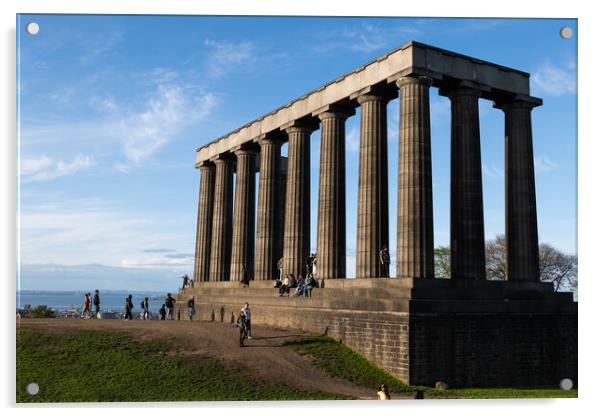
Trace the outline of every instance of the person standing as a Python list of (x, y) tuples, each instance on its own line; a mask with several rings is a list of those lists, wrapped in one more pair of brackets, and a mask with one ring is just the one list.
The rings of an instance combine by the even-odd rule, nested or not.
[(93, 299), (93, 303), (95, 310), (95, 314), (93, 315), (97, 318), (100, 318), (100, 301), (99, 290), (97, 289), (96, 288), (95, 293)]
[(149, 298), (147, 297), (145, 297), (141, 304), (143, 310), (142, 317), (143, 320), (148, 320), (150, 319), (149, 304)]
[(172, 297), (171, 293), (168, 293), (165, 302), (165, 306), (167, 310), (167, 320), (173, 320), (174, 318), (174, 308), (176, 299)]
[(189, 278), (186, 273), (183, 277), (182, 275), (183, 282), (182, 289), (183, 290), (188, 287), (189, 283)]
[(132, 320), (133, 318), (132, 313), (133, 307), (132, 296), (130, 293), (126, 299), (125, 306), (125, 313), (124, 320)]
[(379, 255), (381, 266), (383, 271), (383, 275), (388, 277), (389, 275), (390, 257), (387, 245), (384, 245), (382, 249), (380, 250)]
[(252, 339), (251, 334), (251, 312), (250, 307), (248, 302), (247, 301), (241, 310), (241, 311), (244, 315), (245, 319), (245, 323), (247, 330), (247, 337), (248, 339)]
[(164, 303), (159, 310), (160, 320), (165, 320), (166, 318), (166, 306)]
[(239, 347), (244, 347), (244, 341), (247, 336), (247, 331), (246, 320), (244, 312), (241, 310), (237, 318), (236, 323), (237, 328), (238, 326), (239, 334)]
[(193, 296), (189, 299), (188, 304), (188, 310), (189, 320), (192, 321), (195, 314), (195, 303), (194, 296)]
[(90, 318), (90, 307), (91, 301), (89, 292), (86, 292), (85, 295), (83, 308), (81, 316), (81, 318), (86, 319)]
[(283, 268), (283, 258), (280, 258), (277, 262), (278, 276), (277, 280), (278, 279), (282, 280)]
[(242, 283), (243, 287), (248, 287), (249, 285), (250, 280), (250, 276), (247, 270), (246, 265), (243, 264), (242, 268), (243, 270), (243, 274)]

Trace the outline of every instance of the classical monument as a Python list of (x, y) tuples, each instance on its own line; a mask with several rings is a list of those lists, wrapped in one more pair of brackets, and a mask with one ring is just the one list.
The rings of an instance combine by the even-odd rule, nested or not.
[[(531, 111), (543, 101), (530, 95), (528, 73), (412, 41), (196, 150), (196, 166), (200, 172), (200, 184), (193, 288), (185, 289), (178, 297), (179, 308), (185, 308), (189, 296), (196, 295), (198, 319), (229, 322), (245, 301), (251, 302), (254, 323), (327, 334), (351, 347), (405, 382), (432, 386), (439, 379), (453, 386), (509, 386), (554, 385), (567, 376), (577, 383), (577, 307), (570, 293), (555, 293), (551, 283), (539, 282), (538, 237), (531, 118)], [(486, 281), (478, 99), (490, 100), (505, 114), (505, 211), (508, 281)], [(451, 100), (451, 279), (434, 279), (432, 181), (429, 94), (432, 87)], [(345, 122), (357, 112), (361, 118), (356, 259), (355, 279), (347, 279), (346, 255)], [(278, 297), (273, 285), (282, 258), (282, 274), (304, 275), (310, 248), (310, 163), (319, 163), (319, 184), (316, 276), (324, 285), (309, 298)], [(400, 99), (397, 206), (396, 271), (382, 266), (378, 252), (390, 244), (388, 210), (387, 102)], [(320, 160), (310, 160), (310, 134), (321, 128)], [(254, 278), (248, 288), (241, 285), (245, 271)], [(288, 141), (288, 158), (281, 157), (281, 145)], [(255, 185), (259, 174), (257, 201)]]

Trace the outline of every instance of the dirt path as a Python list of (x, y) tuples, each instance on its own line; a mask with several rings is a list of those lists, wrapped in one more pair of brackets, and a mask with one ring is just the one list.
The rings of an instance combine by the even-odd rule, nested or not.
[(351, 396), (358, 398), (373, 399), (376, 389), (369, 389), (355, 385), (349, 382), (332, 378), (312, 365), (310, 357), (303, 357), (282, 344), (303, 334), (261, 326), (254, 326), (252, 331), (253, 339), (247, 340), (245, 348), (238, 347), (237, 332), (233, 325), (221, 323), (204, 323), (181, 321), (143, 321), (56, 319), (23, 319), (17, 323), (17, 328), (21, 327), (53, 332), (65, 332), (75, 330), (94, 330), (126, 333), (137, 339), (145, 340), (155, 338), (176, 337), (181, 345), (179, 353), (194, 359), (213, 357), (221, 359), (227, 364), (241, 364), (247, 368), (253, 376), (262, 378), (271, 382), (285, 384), (294, 388), (310, 391), (320, 391)]

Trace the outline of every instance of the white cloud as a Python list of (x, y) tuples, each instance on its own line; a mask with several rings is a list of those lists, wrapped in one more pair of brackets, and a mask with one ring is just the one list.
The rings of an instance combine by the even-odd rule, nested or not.
[(85, 66), (86, 65), (91, 64), (110, 53), (113, 52), (123, 39), (124, 32), (120, 31), (116, 31), (109, 34), (99, 34), (95, 36), (87, 36), (79, 40), (83, 52), (80, 56), (80, 63)]
[(483, 167), (483, 173), (487, 176), (488, 176), (494, 179), (499, 179), (504, 177), (504, 173), (500, 168), (496, 167), (498, 166), (494, 163), (490, 165), (488, 164), (484, 164)]
[(554, 170), (558, 168), (558, 165), (551, 160), (546, 156), (541, 157), (535, 156), (534, 161), (535, 171), (539, 173), (543, 173), (548, 172)]
[(20, 179), (22, 183), (51, 180), (59, 177), (72, 175), (81, 170), (91, 167), (95, 164), (93, 157), (86, 155), (78, 154), (70, 161), (58, 160), (44, 155), (28, 158), (22, 158), (20, 165)]
[(360, 133), (358, 127), (354, 126), (346, 131), (346, 138), (345, 136), (346, 146), (347, 150), (351, 152), (356, 152), (359, 150), (360, 140)]
[(359, 25), (342, 30), (318, 33), (317, 36), (320, 40), (313, 49), (319, 52), (328, 52), (337, 49), (344, 49), (356, 52), (369, 53), (382, 50), (395, 44), (398, 44), (400, 39), (406, 38), (409, 41), (411, 37), (418, 36), (421, 32), (416, 26), (405, 25), (396, 27), (385, 27), (365, 22), (363, 22)]
[(203, 44), (210, 48), (211, 52), (207, 60), (208, 75), (217, 78), (222, 77), (234, 69), (238, 69), (238, 65), (244, 64), (248, 65), (251, 61), (256, 59), (255, 47), (251, 42), (243, 41), (236, 43), (224, 41), (218, 41), (206, 39)]
[(215, 95), (210, 93), (200, 94), (195, 89), (185, 88), (179, 85), (159, 85), (155, 94), (146, 101), (145, 108), (141, 111), (132, 113), (117, 122), (117, 131), (122, 141), (124, 154), (127, 161), (114, 166), (119, 170), (126, 173), (132, 166), (136, 166), (149, 157), (173, 138), (175, 134), (185, 127), (195, 123), (207, 117), (216, 105), (217, 101)]
[(563, 66), (556, 65), (546, 62), (535, 71), (532, 76), (533, 87), (535, 95), (545, 95), (556, 96), (567, 95), (576, 93), (576, 77), (575, 68), (571, 66), (570, 62)]
[(97, 111), (110, 113), (114, 112), (118, 110), (118, 106), (116, 101), (113, 96), (107, 96), (103, 97), (99, 96), (91, 96), (88, 100), (88, 105), (93, 108), (97, 110)]

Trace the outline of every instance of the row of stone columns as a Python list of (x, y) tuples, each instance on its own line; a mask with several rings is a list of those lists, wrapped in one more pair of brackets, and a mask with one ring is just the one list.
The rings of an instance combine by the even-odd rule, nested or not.
[[(304, 275), (310, 246), (310, 134), (319, 127), (311, 121), (294, 121), (277, 132), (259, 137), (259, 182), (256, 231), (255, 226), (255, 176), (257, 151), (251, 147), (234, 149), (237, 176), (233, 221), (232, 198), (234, 160), (224, 155), (200, 166), (201, 176), (198, 214), (195, 277), (197, 281), (241, 280), (245, 270), (257, 280), (269, 280), (277, 277), (277, 262), (282, 254), (284, 274)], [(429, 78), (408, 76), (398, 80), (400, 107), (397, 214), (397, 277), (434, 278), (432, 179), (429, 90), (432, 82)], [(472, 85), (459, 84), (439, 89), (441, 94), (451, 99), (451, 206), (450, 225), (452, 278), (485, 279), (485, 251), (478, 101), (482, 93)], [(354, 98), (361, 108), (357, 237), (356, 252), (356, 278), (389, 277), (389, 270), (381, 264), (379, 251), (389, 245), (388, 189), (387, 103), (397, 95), (389, 90), (371, 88)], [(538, 280), (538, 247), (531, 122), (532, 101), (515, 99), (496, 101), (495, 106), (505, 111), (506, 181), (506, 228), (508, 275), (512, 280)], [(346, 278), (345, 226), (345, 122), (354, 112), (353, 108), (329, 105), (316, 114), (322, 125), (318, 210), (317, 251), (317, 274), (321, 279)], [(283, 208), (281, 201), (280, 150), (284, 140), (288, 140), (288, 165)], [(280, 224), (284, 208), (284, 227)]]

